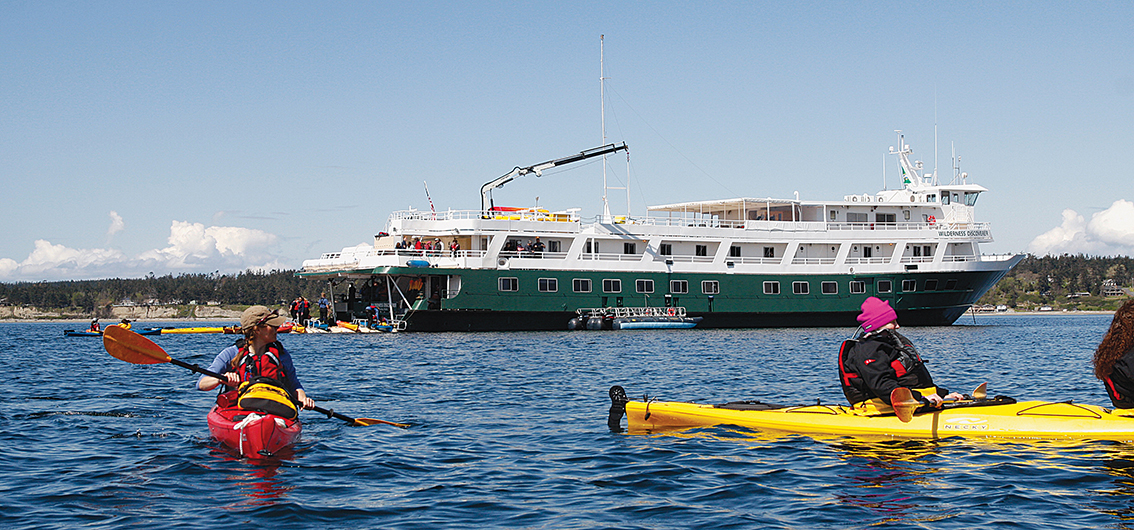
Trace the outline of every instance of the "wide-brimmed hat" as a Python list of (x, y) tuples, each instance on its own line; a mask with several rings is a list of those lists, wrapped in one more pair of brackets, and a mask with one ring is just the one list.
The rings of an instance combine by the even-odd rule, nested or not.
[(241, 319), (241, 330), (247, 330), (261, 324), (266, 324), (274, 326), (279, 326), (286, 322), (286, 317), (280, 314), (278, 309), (273, 310), (261, 305), (256, 305), (248, 308), (243, 312)]

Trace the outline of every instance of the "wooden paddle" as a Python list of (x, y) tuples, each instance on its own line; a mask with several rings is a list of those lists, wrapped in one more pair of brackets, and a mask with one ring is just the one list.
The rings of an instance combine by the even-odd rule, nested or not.
[[(230, 386), (234, 386), (225, 376), (170, 357), (161, 347), (145, 337), (119, 326), (108, 326), (103, 333), (104, 347), (109, 354), (118, 359), (134, 364), (151, 364), (170, 363), (197, 373), (213, 377)], [(312, 410), (350, 423), (357, 426), (367, 426), (377, 424), (385, 424), (407, 429), (409, 424), (392, 422), (384, 420), (369, 418), (352, 418), (315, 405)]]
[[(890, 397), (891, 401), (891, 405), (898, 419), (904, 423), (911, 421), (915, 410), (921, 406), (928, 403), (926, 400), (914, 400), (910, 389), (903, 387), (898, 387), (893, 390)], [(959, 400), (947, 400), (942, 403), (957, 403), (986, 400), (987, 396), (987, 383), (982, 383), (973, 391), (969, 399)]]

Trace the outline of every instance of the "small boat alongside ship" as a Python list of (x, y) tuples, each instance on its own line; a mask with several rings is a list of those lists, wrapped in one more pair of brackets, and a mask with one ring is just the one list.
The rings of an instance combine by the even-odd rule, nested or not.
[[(611, 144), (513, 171), (482, 186), (480, 210), (394, 211), (372, 245), (345, 248), (304, 262), (298, 275), (339, 288), (335, 315), (347, 321), (373, 303), (397, 328), (413, 331), (562, 330), (586, 308), (628, 307), (685, 308), (688, 318), (700, 318), (697, 328), (798, 327), (855, 326), (861, 302), (871, 295), (890, 302), (904, 325), (950, 325), (1022, 259), (1024, 255), (983, 255), (980, 246), (993, 240), (990, 223), (977, 220), (975, 206), (986, 188), (969, 182), (968, 175), (955, 168), (952, 181), (939, 184), (936, 172), (924, 172), (901, 135), (897, 149), (890, 147), (904, 180), (900, 188), (824, 201), (747, 197), (648, 206), (645, 217), (606, 215), (584, 221), (578, 209), (501, 208), (491, 204), (491, 191), (516, 177), (628, 149), (625, 144)], [(399, 242), (443, 242), (447, 248), (395, 248)]]
[(684, 307), (611, 307), (609, 308), (581, 309), (576, 311), (579, 316), (570, 320), (568, 324), (568, 330), (620, 330), (643, 329), (687, 329), (695, 327), (702, 319), (701, 317), (688, 317)]

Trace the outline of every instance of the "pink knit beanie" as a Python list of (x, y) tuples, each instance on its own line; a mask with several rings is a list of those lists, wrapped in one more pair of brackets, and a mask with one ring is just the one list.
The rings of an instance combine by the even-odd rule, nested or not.
[(857, 318), (865, 332), (875, 331), (879, 328), (897, 320), (896, 312), (891, 307), (888, 301), (884, 301), (876, 297), (868, 297), (861, 306), (862, 312)]

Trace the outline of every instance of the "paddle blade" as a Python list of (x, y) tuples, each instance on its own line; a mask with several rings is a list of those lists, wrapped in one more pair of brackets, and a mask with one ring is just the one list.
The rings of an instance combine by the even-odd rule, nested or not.
[(103, 339), (104, 347), (109, 354), (118, 359), (134, 364), (156, 364), (170, 362), (171, 358), (162, 348), (145, 337), (117, 325), (107, 326), (103, 333)]
[(912, 420), (914, 411), (920, 406), (920, 402), (914, 400), (911, 392), (908, 388), (902, 387), (898, 387), (893, 390), (890, 397), (891, 405), (894, 410), (895, 414), (901, 422), (906, 423)]
[(981, 384), (975, 389), (974, 389), (971, 395), (973, 400), (983, 400), (987, 398), (987, 382)]
[(405, 429), (411, 426), (409, 424), (392, 422), (384, 420), (369, 418), (355, 418), (354, 426), (369, 426), (379, 424), (391, 425)]

